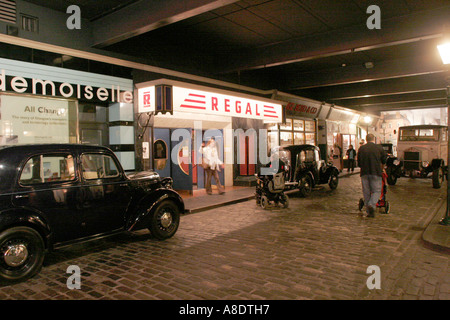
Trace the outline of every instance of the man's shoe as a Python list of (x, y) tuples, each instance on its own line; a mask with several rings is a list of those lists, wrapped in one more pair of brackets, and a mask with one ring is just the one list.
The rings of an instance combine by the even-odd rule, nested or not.
[(375, 211), (373, 207), (371, 206), (369, 206), (368, 209), (368, 213), (367, 217), (369, 217), (374, 218), (375, 216)]

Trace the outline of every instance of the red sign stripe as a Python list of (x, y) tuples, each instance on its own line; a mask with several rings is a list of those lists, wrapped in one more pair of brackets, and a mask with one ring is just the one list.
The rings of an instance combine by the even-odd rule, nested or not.
[(196, 103), (205, 104), (206, 102), (207, 101), (202, 101), (189, 99), (185, 99), (184, 102), (189, 102)]
[(180, 105), (180, 107), (189, 108), (197, 109), (201, 109), (205, 110), (207, 108), (203, 106), (199, 106), (185, 105)]

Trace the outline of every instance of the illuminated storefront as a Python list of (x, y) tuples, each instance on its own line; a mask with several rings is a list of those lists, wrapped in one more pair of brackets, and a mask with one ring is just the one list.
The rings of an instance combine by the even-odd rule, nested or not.
[(77, 143), (109, 146), (114, 150), (126, 170), (133, 170), (135, 166), (133, 120), (133, 84), (131, 79), (127, 79), (75, 70), (65, 69), (46, 65), (0, 58), (0, 145), (52, 143)]
[[(174, 188), (181, 190), (190, 190), (204, 188), (204, 171), (201, 165), (198, 151), (203, 143), (214, 137), (219, 147), (219, 154), (225, 166), (219, 175), (222, 182), (226, 187), (238, 184), (243, 177), (253, 177), (260, 164), (268, 161), (267, 138), (267, 125), (282, 122), (282, 104), (277, 101), (260, 97), (165, 79), (136, 84), (137, 109), (140, 114), (146, 114), (157, 113), (152, 120), (153, 126), (146, 134), (144, 140), (148, 139), (151, 150), (149, 164), (162, 176), (172, 176), (174, 180)], [(143, 145), (147, 145), (147, 141), (143, 141)]]

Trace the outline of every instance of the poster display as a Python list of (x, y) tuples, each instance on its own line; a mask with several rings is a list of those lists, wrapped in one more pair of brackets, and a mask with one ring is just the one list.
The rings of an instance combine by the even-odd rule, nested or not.
[(69, 102), (64, 100), (40, 98), (4, 94), (0, 96), (0, 145), (27, 144), (52, 143), (69, 143)]

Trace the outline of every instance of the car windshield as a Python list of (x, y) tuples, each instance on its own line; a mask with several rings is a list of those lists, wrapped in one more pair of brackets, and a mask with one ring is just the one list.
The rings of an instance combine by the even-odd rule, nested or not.
[(290, 152), (289, 150), (279, 149), (275, 149), (277, 150), (272, 150), (272, 159), (278, 159), (282, 161), (287, 165), (290, 165), (290, 156), (291, 158)]
[(400, 141), (439, 141), (439, 131), (438, 129), (420, 128), (410, 128), (406, 129), (401, 129), (400, 134)]

